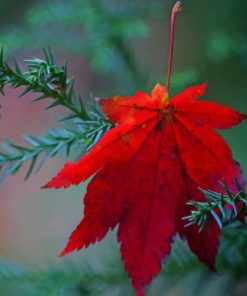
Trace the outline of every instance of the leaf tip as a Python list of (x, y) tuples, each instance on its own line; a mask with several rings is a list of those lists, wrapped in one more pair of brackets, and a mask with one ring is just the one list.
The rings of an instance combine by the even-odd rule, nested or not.
[(199, 95), (204, 95), (208, 87), (208, 81), (207, 81), (203, 83), (202, 83), (198, 89)]
[(59, 253), (58, 257), (60, 258), (64, 257), (67, 253), (65, 250), (65, 249)]

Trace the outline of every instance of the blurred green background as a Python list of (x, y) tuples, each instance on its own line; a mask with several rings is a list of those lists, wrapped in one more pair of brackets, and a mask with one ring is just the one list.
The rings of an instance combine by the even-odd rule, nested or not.
[[(162, 0), (145, 1), (133, 0), (94, 0), (48, 1), (28, 0), (24, 1), (0, 0), (0, 46), (4, 48), (9, 60), (14, 55), (18, 61), (33, 56), (42, 57), (42, 47), (50, 45), (59, 62), (67, 59), (70, 73), (76, 78), (76, 86), (86, 101), (90, 93), (100, 97), (106, 97), (117, 94), (131, 94), (138, 89), (149, 91), (156, 82), (164, 82), (167, 65), (170, 12), (174, 1)], [(26, 172), (7, 178), (0, 186), (0, 295), (7, 295), (134, 295), (127, 277), (123, 270), (114, 233), (108, 235), (106, 240), (88, 249), (71, 255), (64, 259), (58, 259), (57, 255), (64, 246), (71, 230), (75, 227), (82, 217), (82, 197), (85, 191), (86, 185), (60, 191), (44, 191), (39, 189), (64, 164), (65, 158), (50, 160), (38, 175), (34, 175), (26, 182), (22, 181)], [(246, 96), (247, 86), (247, 4), (246, 0), (190, 1), (183, 0), (183, 11), (177, 19), (173, 74), (171, 88), (171, 92), (176, 93), (192, 83), (209, 82), (206, 98), (229, 105), (247, 114)], [(220, 275), (212, 274), (202, 266), (180, 241), (175, 244), (171, 257), (161, 273), (148, 290), (147, 295), (172, 295), (176, 296), (209, 295), (246, 295), (247, 285), (247, 230), (226, 229), (218, 258), (218, 264)], [(0, 143), (7, 136), (21, 143), (21, 134), (26, 133), (41, 134), (46, 128), (58, 126), (56, 119), (65, 111), (59, 108), (51, 111), (44, 111), (42, 102), (34, 104), (29, 103), (30, 96), (20, 102), (16, 101), (17, 90), (6, 90), (6, 97), (0, 97), (2, 119), (0, 123)], [(241, 164), (246, 176), (247, 170), (247, 157), (246, 122), (228, 131), (222, 133), (229, 143), (236, 158)]]

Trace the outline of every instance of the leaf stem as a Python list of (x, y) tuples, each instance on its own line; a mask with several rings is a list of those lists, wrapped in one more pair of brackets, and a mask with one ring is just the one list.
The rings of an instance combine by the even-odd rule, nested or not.
[(170, 43), (169, 56), (168, 71), (167, 75), (166, 88), (167, 92), (169, 92), (171, 76), (173, 59), (174, 43), (174, 38), (175, 24), (176, 14), (182, 10), (182, 3), (179, 1), (177, 1), (173, 7), (172, 14), (171, 13), (170, 31)]

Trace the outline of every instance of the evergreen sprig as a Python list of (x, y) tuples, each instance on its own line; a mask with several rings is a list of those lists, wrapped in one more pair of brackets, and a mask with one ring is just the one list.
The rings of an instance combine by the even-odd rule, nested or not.
[(8, 139), (6, 143), (2, 144), (2, 152), (0, 149), (0, 182), (9, 174), (14, 174), (19, 171), (23, 164), (29, 161), (29, 167), (25, 179), (29, 178), (29, 177), (33, 171), (38, 172), (42, 167), (48, 158), (56, 156), (58, 153), (65, 152), (68, 157), (71, 150), (74, 150), (79, 147), (82, 152), (88, 149), (96, 143), (105, 132), (111, 128), (111, 124), (102, 122), (92, 121), (89, 126), (88, 121), (86, 125), (77, 125), (77, 127), (72, 129), (64, 128), (60, 130), (51, 130), (45, 135), (39, 137), (35, 137), (31, 135), (24, 135), (23, 137), (29, 146), (25, 146), (19, 145)]
[(37, 164), (36, 171), (37, 173), (46, 161), (48, 157), (53, 157), (62, 150), (66, 150), (68, 155), (73, 146), (83, 142), (83, 135), (77, 131), (68, 130), (62, 129), (64, 130), (51, 131), (46, 135), (39, 137), (34, 137), (30, 135), (25, 135), (23, 137), (29, 145), (29, 147), (22, 146), (17, 144), (10, 140), (7, 140), (8, 143), (2, 144), (3, 151), (0, 151), (0, 182), (9, 174), (15, 174), (22, 167), (25, 162), (30, 161), (29, 167), (25, 179), (29, 177)]
[(244, 189), (240, 187), (240, 185), (236, 182), (236, 188), (238, 188), (238, 192), (236, 193), (229, 189), (227, 185), (223, 183), (221, 183), (223, 189), (225, 193), (221, 193), (210, 190), (204, 190), (200, 188), (199, 189), (204, 195), (207, 201), (203, 202), (197, 202), (192, 200), (187, 203), (188, 206), (193, 206), (194, 210), (191, 210), (191, 215), (184, 217), (183, 219), (188, 221), (187, 227), (195, 224), (199, 226), (199, 231), (200, 233), (211, 218), (215, 219), (221, 229), (238, 221), (241, 217), (245, 217), (247, 214), (247, 194)]
[(69, 155), (70, 151), (79, 146), (84, 151), (92, 147), (101, 137), (104, 133), (110, 129), (113, 125), (104, 115), (101, 111), (94, 98), (89, 99), (86, 110), (80, 97), (75, 91), (73, 86), (74, 78), (68, 78), (66, 63), (59, 68), (51, 51), (49, 48), (44, 50), (44, 59), (33, 58), (25, 61), (25, 66), (28, 70), (24, 70), (22, 66), (15, 62), (15, 69), (11, 68), (4, 58), (3, 50), (1, 51), (0, 60), (0, 91), (4, 94), (4, 87), (9, 84), (11, 88), (25, 87), (24, 91), (20, 94), (20, 98), (29, 93), (39, 93), (40, 95), (32, 101), (37, 101), (49, 98), (53, 101), (45, 108), (48, 109), (57, 106), (64, 106), (71, 112), (62, 120), (72, 120), (73, 124), (73, 128), (66, 128), (59, 130), (51, 130), (45, 135), (39, 137), (35, 137), (30, 135), (23, 136), (28, 146), (19, 145), (8, 139), (6, 143), (2, 144), (2, 150), (0, 150), (0, 181), (10, 174), (16, 174), (26, 161), (30, 161), (29, 167), (25, 179), (30, 176), (34, 169), (37, 173), (49, 157), (53, 157), (64, 150)]
[(81, 98), (78, 93), (75, 92), (74, 87), (74, 77), (68, 77), (66, 62), (59, 68), (51, 51), (48, 47), (47, 49), (44, 49), (44, 59), (35, 58), (24, 61), (24, 67), (16, 62), (14, 69), (10, 67), (6, 60), (5, 61), (3, 50), (1, 51), (0, 58), (0, 91), (4, 94), (3, 90), (6, 85), (10, 85), (11, 88), (17, 88), (23, 86), (25, 87), (24, 91), (19, 95), (19, 99), (28, 93), (39, 93), (38, 97), (33, 99), (32, 101), (37, 101), (49, 98), (53, 101), (47, 107), (47, 109), (57, 106), (63, 106), (70, 110), (71, 114), (66, 118), (79, 118), (83, 120), (90, 120), (90, 118), (86, 111)]

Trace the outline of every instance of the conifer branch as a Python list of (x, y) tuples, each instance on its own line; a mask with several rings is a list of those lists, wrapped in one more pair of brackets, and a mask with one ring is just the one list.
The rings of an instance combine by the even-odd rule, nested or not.
[(48, 109), (59, 105), (66, 107), (71, 112), (62, 120), (72, 120), (78, 127), (71, 129), (56, 130), (49, 131), (45, 136), (35, 137), (29, 135), (23, 136), (29, 146), (22, 146), (17, 144), (10, 140), (1, 145), (0, 156), (0, 182), (9, 174), (16, 174), (26, 161), (30, 161), (29, 168), (25, 178), (26, 179), (30, 176), (34, 169), (37, 173), (49, 157), (53, 157), (64, 150), (68, 154), (73, 149), (79, 146), (84, 148), (82, 150), (91, 148), (101, 137), (107, 131), (114, 125), (108, 120), (101, 111), (95, 100), (91, 98), (88, 104), (88, 110), (87, 112), (80, 97), (75, 91), (73, 85), (74, 79), (67, 76), (67, 70), (66, 63), (59, 68), (49, 48), (44, 50), (44, 59), (33, 58), (25, 61), (25, 65), (28, 70), (24, 70), (22, 66), (15, 62), (15, 69), (12, 69), (4, 59), (3, 49), (0, 55), (0, 90), (4, 95), (4, 86), (9, 85), (13, 88), (24, 86), (25, 90), (20, 94), (19, 99), (28, 93), (41, 93), (38, 97), (32, 100), (36, 101), (49, 98), (53, 101), (45, 108)]
[(90, 126), (87, 121), (87, 126), (79, 125), (75, 128), (71, 129), (51, 130), (45, 135), (39, 137), (35, 137), (30, 135), (24, 135), (23, 137), (28, 145), (26, 146), (19, 145), (8, 139), (6, 143), (2, 144), (2, 152), (0, 149), (0, 183), (8, 174), (14, 174), (19, 171), (23, 164), (29, 161), (29, 167), (25, 179), (29, 178), (33, 171), (38, 172), (42, 167), (48, 158), (56, 156), (59, 153), (65, 152), (68, 157), (72, 149), (73, 150), (79, 148), (82, 152), (88, 149), (96, 143), (106, 131), (108, 131), (111, 127), (110, 123), (92, 122)]
[(59, 105), (65, 107), (71, 111), (71, 115), (67, 118), (79, 118), (83, 120), (90, 120), (90, 118), (86, 111), (81, 98), (78, 93), (75, 92), (74, 87), (74, 77), (68, 77), (66, 62), (59, 68), (51, 51), (48, 47), (47, 49), (44, 49), (44, 59), (35, 58), (24, 61), (24, 67), (16, 62), (15, 63), (15, 69), (11, 68), (4, 58), (4, 54), (2, 49), (0, 56), (0, 90), (3, 95), (4, 93), (4, 87), (9, 84), (11, 88), (17, 88), (23, 86), (25, 87), (24, 91), (19, 95), (19, 99), (28, 93), (39, 93), (39, 96), (31, 101), (37, 101), (49, 98), (53, 101), (45, 108), (48, 109)]
[(203, 202), (197, 202), (192, 200), (187, 203), (188, 206), (191, 206), (195, 209), (191, 210), (191, 215), (184, 217), (183, 219), (188, 221), (187, 227), (195, 224), (199, 226), (199, 232), (201, 232), (210, 219), (214, 219), (218, 224), (221, 229), (238, 221), (243, 220), (247, 213), (247, 194), (245, 190), (236, 182), (236, 187), (239, 191), (236, 193), (229, 189), (227, 185), (223, 183), (221, 183), (223, 189), (225, 193), (219, 193), (211, 190), (207, 190), (199, 189), (204, 195), (207, 201)]

